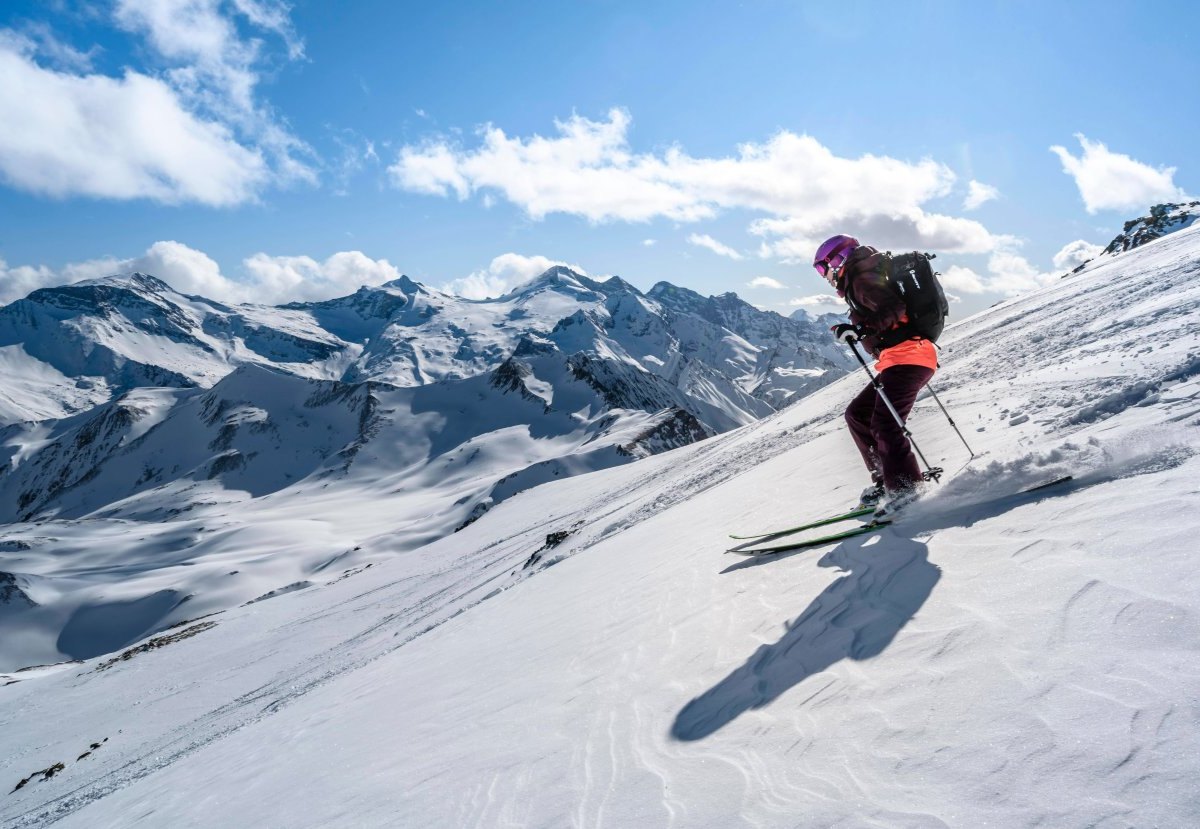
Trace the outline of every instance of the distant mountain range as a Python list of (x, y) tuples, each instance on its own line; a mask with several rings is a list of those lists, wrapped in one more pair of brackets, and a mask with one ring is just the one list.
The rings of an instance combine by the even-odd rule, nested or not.
[(402, 278), (330, 301), (280, 306), (232, 305), (179, 293), (153, 276), (135, 273), (40, 290), (0, 310), (0, 543), (0, 615), (12, 637), (4, 660), (20, 664), (101, 654), (178, 620), (253, 599), (269, 588), (295, 589), (329, 568), (365, 566), (359, 544), (379, 535), (392, 553), (415, 549), (464, 527), (512, 495), (541, 483), (622, 464), (762, 419), (846, 372), (849, 363), (821, 322), (760, 311), (731, 294), (711, 298), (662, 282), (645, 294), (617, 277), (598, 282), (560, 266), (496, 299), (471, 301)]
[[(119, 515), (180, 510), (199, 481), (260, 496), (314, 478), (345, 475), (382, 444), (423, 447), (421, 462), (431, 469), (501, 433), (521, 431), (520, 447), (491, 450), (470, 498), (456, 492), (460, 524), (495, 502), (497, 484), (507, 494), (551, 476), (598, 468), (682, 445), (755, 421), (843, 374), (849, 365), (822, 323), (760, 311), (731, 293), (711, 298), (662, 282), (645, 294), (617, 277), (600, 282), (558, 266), (498, 299), (474, 301), (439, 292), (405, 278), (330, 301), (279, 306), (232, 305), (181, 294), (151, 275), (136, 273), (41, 290), (0, 309), (0, 362), (9, 380), (0, 397), (0, 449), (7, 462), (0, 472), (0, 522), (83, 516), (101, 509)], [(377, 454), (381, 470), (396, 461)]]

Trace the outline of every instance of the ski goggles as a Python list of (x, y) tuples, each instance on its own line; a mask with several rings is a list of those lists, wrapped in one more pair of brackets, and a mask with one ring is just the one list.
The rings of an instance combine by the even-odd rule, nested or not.
[(814, 262), (813, 266), (821, 276), (829, 280), (831, 277), (836, 278), (842, 267), (844, 266), (846, 257), (841, 253), (833, 255), (826, 259)]

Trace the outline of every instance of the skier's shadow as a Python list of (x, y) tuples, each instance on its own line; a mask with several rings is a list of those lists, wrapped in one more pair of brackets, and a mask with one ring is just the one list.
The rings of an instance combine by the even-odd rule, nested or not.
[(893, 528), (876, 535), (847, 539), (819, 560), (819, 566), (840, 568), (847, 573), (827, 587), (798, 618), (787, 624), (783, 635), (777, 642), (759, 647), (746, 662), (706, 692), (690, 701), (677, 715), (670, 734), (678, 740), (693, 741), (707, 737), (748, 710), (765, 707), (789, 689), (843, 659), (866, 660), (880, 654), (923, 605), (941, 576), (940, 569), (928, 561), (927, 545), (899, 535)]

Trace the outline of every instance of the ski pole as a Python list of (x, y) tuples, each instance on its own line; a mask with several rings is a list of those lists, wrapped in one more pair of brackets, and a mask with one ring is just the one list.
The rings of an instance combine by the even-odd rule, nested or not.
[(927, 384), (926, 386), (951, 425), (970, 454), (971, 459), (974, 459), (976, 456), (947, 410), (939, 398), (931, 384)]
[(857, 338), (849, 337), (847, 342), (858, 361), (869, 377), (877, 393), (907, 438), (919, 458), (926, 468), (925, 479), (938, 482), (943, 470), (930, 465), (916, 443), (910, 431), (884, 391), (882, 383), (875, 374), (873, 374), (857, 348)]

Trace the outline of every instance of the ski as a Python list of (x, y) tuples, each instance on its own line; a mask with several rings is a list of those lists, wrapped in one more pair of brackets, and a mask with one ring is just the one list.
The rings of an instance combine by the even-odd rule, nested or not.
[(858, 508), (849, 512), (839, 515), (814, 521), (809, 523), (781, 530), (763, 533), (747, 535), (730, 535), (729, 537), (736, 540), (742, 540), (763, 539), (779, 537), (810, 529), (857, 518), (872, 514), (875, 509), (874, 505)]
[(748, 547), (743, 545), (727, 550), (727, 552), (746, 556), (764, 555), (819, 546), (876, 531), (887, 526), (892, 522), (885, 520), (871, 522), (849, 530), (816, 538), (796, 541), (765, 547)]
[[(840, 522), (873, 514), (876, 507), (864, 507), (841, 515), (819, 520), (796, 527), (758, 535), (741, 536), (731, 535), (732, 539), (750, 542), (727, 550), (726, 552), (748, 556), (769, 554), (818, 546), (875, 531), (891, 524), (890, 520), (875, 520), (852, 529), (816, 538), (762, 547), (754, 547), (753, 544)], [(1064, 475), (1021, 490), (1020, 495), (1037, 492), (1072, 481), (1073, 475)]]
[(1073, 475), (1065, 475), (1022, 490), (1020, 494), (1025, 494), (1040, 491), (1054, 486), (1072, 481)]

